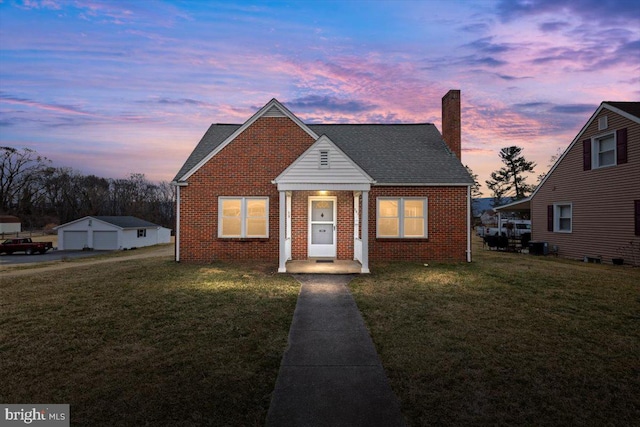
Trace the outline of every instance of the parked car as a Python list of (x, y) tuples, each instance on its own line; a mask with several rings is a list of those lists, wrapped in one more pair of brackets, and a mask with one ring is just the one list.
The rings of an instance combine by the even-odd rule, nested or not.
[(36, 253), (44, 254), (48, 250), (53, 248), (52, 242), (33, 242), (31, 238), (15, 238), (6, 240), (0, 245), (0, 254), (5, 253), (10, 255), (16, 252), (23, 252), (29, 255)]
[(501, 222), (501, 227), (478, 227), (477, 231), (477, 235), (482, 237), (489, 236), (503, 236), (520, 239), (524, 237), (528, 234), (530, 239), (531, 229), (531, 220), (523, 220), (503, 219)]

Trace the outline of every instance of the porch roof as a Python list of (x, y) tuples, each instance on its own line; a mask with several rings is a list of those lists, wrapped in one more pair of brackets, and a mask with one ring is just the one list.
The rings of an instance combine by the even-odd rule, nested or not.
[(272, 182), (278, 185), (278, 190), (369, 190), (371, 183), (376, 182), (325, 135), (323, 135), (313, 144), (276, 178)]

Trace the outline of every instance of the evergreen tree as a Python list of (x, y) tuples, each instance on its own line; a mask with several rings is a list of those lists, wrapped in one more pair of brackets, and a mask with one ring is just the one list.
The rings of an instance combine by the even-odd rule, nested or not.
[(488, 188), (493, 192), (494, 206), (499, 206), (504, 200), (504, 196), (509, 196), (514, 200), (519, 200), (528, 196), (533, 191), (534, 186), (527, 184), (525, 174), (533, 172), (536, 165), (534, 162), (527, 161), (522, 154), (522, 147), (510, 146), (501, 149), (499, 155), (504, 166), (498, 170), (491, 173), (490, 180), (485, 181)]

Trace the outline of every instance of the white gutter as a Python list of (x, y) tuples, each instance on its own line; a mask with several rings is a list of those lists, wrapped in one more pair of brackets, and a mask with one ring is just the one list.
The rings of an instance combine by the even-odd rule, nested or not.
[(472, 260), (471, 243), (471, 213), (472, 209), (471, 194), (471, 186), (467, 186), (467, 199), (468, 203), (467, 216), (467, 252), (466, 250), (467, 257), (467, 261), (469, 264)]
[(176, 227), (175, 250), (175, 261), (178, 262), (180, 261), (180, 186), (176, 184)]

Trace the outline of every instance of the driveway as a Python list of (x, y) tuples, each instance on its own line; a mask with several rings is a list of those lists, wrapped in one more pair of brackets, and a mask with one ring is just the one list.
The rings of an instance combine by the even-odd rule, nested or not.
[(44, 254), (27, 255), (23, 253), (18, 253), (10, 255), (4, 254), (0, 255), (0, 266), (7, 266), (17, 264), (28, 264), (58, 261), (65, 259), (69, 259), (82, 258), (96, 256), (111, 252), (112, 251), (63, 251), (51, 250)]
[[(55, 251), (50, 254), (25, 256), (23, 258), (33, 258), (45, 265), (40, 267), (36, 265), (32, 268), (20, 270), (19, 264), (0, 263), (0, 269), (4, 268), (6, 270), (1, 272), (3, 278), (28, 275), (41, 273), (91, 265), (103, 264), (138, 259), (157, 257), (164, 257), (171, 259), (174, 253), (174, 244), (164, 244), (141, 251), (134, 250), (128, 251), (121, 256), (91, 259), (73, 263), (61, 262), (55, 263), (56, 259), (44, 259), (48, 255), (53, 255), (57, 252), (63, 256), (60, 259), (68, 254), (77, 254), (84, 258), (107, 253), (111, 251), (93, 251), (89, 252), (63, 251)], [(1, 255), (0, 261), (10, 256)], [(20, 255), (10, 255), (11, 259), (15, 257), (20, 258)], [(44, 264), (47, 261), (54, 261), (50, 264)], [(12, 269), (13, 266), (18, 270)]]

